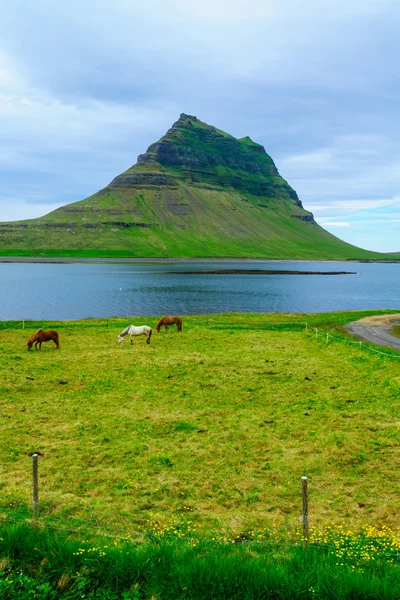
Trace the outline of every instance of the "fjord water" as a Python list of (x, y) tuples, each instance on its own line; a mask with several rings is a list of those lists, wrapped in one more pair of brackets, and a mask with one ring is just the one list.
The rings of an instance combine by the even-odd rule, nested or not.
[[(73, 320), (91, 317), (134, 316), (173, 314), (185, 315), (230, 312), (288, 312), (305, 313), (363, 309), (400, 309), (400, 264), (359, 263), (345, 262), (253, 261), (162, 261), (126, 263), (78, 263), (64, 264), (44, 263), (0, 263), (0, 320), (32, 319), (37, 320)], [(198, 271), (213, 269), (260, 269), (306, 271), (354, 271), (354, 275), (322, 275), (182, 274), (182, 271)]]

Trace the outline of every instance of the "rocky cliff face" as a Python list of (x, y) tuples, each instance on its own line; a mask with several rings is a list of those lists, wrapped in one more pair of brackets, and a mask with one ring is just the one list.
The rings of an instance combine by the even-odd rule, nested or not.
[(204, 123), (195, 117), (182, 114), (179, 119), (159, 141), (151, 145), (145, 154), (139, 155), (136, 165), (114, 179), (109, 187), (134, 185), (176, 186), (181, 180), (190, 185), (214, 188), (232, 188), (258, 196), (291, 200), (302, 209), (301, 203), (296, 193), (279, 174), (274, 162), (262, 146), (254, 142), (248, 137), (238, 139)]

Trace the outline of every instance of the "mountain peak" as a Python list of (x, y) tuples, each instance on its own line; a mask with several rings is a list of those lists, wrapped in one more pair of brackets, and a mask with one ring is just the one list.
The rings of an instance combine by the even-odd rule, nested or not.
[(198, 121), (197, 117), (195, 116), (190, 115), (183, 113), (181, 113), (179, 119), (179, 121), (183, 121), (187, 120)]
[(249, 136), (238, 139), (200, 120), (196, 117), (182, 113), (179, 118), (160, 140), (150, 145), (146, 153), (139, 155), (137, 164), (115, 179), (111, 185), (138, 181), (146, 177), (147, 182), (152, 180), (156, 186), (160, 184), (161, 179), (171, 185), (183, 181), (193, 186), (216, 188), (232, 188), (258, 196), (287, 199), (302, 207), (297, 194), (280, 176), (272, 159), (266, 152), (263, 146), (252, 141)]

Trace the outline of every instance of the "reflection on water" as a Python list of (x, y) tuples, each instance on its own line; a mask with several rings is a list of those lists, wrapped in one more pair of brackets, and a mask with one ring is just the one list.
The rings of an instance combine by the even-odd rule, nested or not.
[[(114, 263), (92, 264), (38, 264), (8, 263), (0, 264), (0, 319), (31, 319), (62, 320), (95, 317), (174, 314), (184, 315), (229, 312), (323, 312), (327, 311), (383, 308), (400, 309), (400, 288), (399, 284), (400, 264), (291, 262), (245, 261), (180, 261), (174, 262)], [(184, 275), (179, 272), (222, 268), (237, 269), (259, 269), (321, 271), (356, 271), (355, 275), (328, 276), (324, 275)]]

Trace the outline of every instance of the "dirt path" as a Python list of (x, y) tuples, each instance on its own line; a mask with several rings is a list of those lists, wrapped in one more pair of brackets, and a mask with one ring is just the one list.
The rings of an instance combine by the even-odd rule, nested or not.
[(368, 341), (381, 346), (388, 346), (400, 351), (400, 338), (390, 333), (390, 330), (395, 326), (400, 324), (400, 314), (391, 314), (389, 315), (378, 315), (364, 318), (346, 325), (345, 328), (349, 333), (362, 340)]

